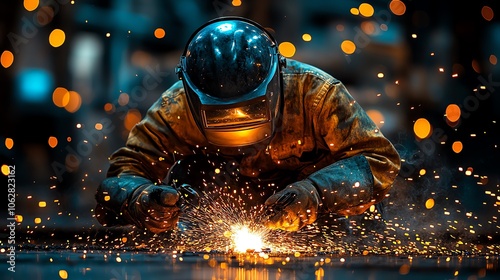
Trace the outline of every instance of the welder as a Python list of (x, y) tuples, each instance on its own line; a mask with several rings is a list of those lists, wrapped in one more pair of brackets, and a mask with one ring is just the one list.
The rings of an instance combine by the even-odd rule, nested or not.
[(394, 147), (350, 94), (342, 82), (317, 67), (282, 56), (271, 32), (252, 20), (232, 16), (213, 19), (196, 30), (187, 42), (176, 70), (179, 79), (151, 106), (146, 115), (131, 131), (125, 145), (111, 155), (107, 177), (101, 182), (96, 194), (96, 217), (103, 226), (132, 225), (158, 234), (175, 228), (181, 213), (182, 186), (187, 186), (196, 193), (215, 196), (227, 193), (252, 209), (252, 205), (264, 205), (266, 209), (264, 223), (269, 228), (290, 231), (297, 231), (315, 222), (319, 215), (330, 214), (341, 217), (361, 214), (387, 197), (400, 168), (400, 157)]

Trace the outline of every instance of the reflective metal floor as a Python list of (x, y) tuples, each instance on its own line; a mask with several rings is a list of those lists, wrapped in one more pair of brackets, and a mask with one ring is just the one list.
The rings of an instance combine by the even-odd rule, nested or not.
[(129, 251), (46, 250), (48, 251), (22, 251), (16, 252), (15, 272), (8, 271), (4, 264), (5, 271), (1, 272), (1, 279), (113, 279), (117, 280), (162, 279), (282, 279), (290, 280), (295, 279), (428, 279), (500, 279), (499, 256), (415, 256), (363, 255), (355, 256), (332, 254), (318, 254), (300, 255), (296, 253), (276, 256), (259, 253), (229, 255), (231, 254), (162, 252), (158, 253)]

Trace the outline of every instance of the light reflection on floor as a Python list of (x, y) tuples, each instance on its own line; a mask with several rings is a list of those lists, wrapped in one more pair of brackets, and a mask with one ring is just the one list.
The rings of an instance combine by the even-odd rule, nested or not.
[(357, 256), (324, 254), (313, 254), (305, 256), (290, 255), (242, 254), (237, 255), (194, 253), (176, 253), (172, 252), (158, 253), (119, 251), (56, 251), (19, 251), (16, 256), (16, 272), (3, 271), (1, 279), (113, 279), (117, 280), (164, 279), (280, 279), (288, 280), (317, 279), (461, 279), (473, 280), (478, 279), (500, 279), (499, 256), (400, 256), (378, 255)]

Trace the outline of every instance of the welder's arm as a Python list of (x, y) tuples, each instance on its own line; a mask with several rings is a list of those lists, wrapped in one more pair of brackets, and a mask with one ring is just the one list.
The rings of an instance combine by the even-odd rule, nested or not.
[(132, 224), (142, 228), (146, 228), (154, 232), (161, 232), (175, 227), (179, 213), (179, 208), (176, 203), (179, 198), (174, 188), (160, 184), (176, 158), (176, 153), (190, 152), (185, 143), (181, 143), (178, 136), (174, 133), (169, 120), (170, 116), (166, 113), (163, 100), (159, 99), (148, 111), (144, 119), (131, 130), (125, 147), (119, 149), (110, 156), (110, 166), (107, 173), (107, 177), (100, 185), (95, 196), (97, 202), (96, 217), (101, 224), (108, 226)]
[(357, 102), (352, 97), (340, 82), (328, 94), (316, 119), (317, 134), (316, 138), (323, 139), (323, 145), (331, 150), (331, 164), (311, 174), (307, 178), (316, 188), (321, 198), (322, 205), (320, 211), (345, 215), (355, 215), (360, 214), (367, 210), (370, 206), (383, 200), (389, 191), (399, 171), (400, 165), (399, 155), (389, 140), (385, 138), (377, 127)]
[(154, 233), (158, 233), (166, 231), (175, 227), (179, 218), (180, 210), (177, 204), (179, 197), (177, 190), (170, 186), (160, 185), (156, 185), (147, 179), (140, 177), (129, 175), (122, 175), (124, 176), (106, 178), (100, 185), (95, 197), (98, 203), (96, 207), (96, 218), (104, 226), (126, 225), (128, 224), (137, 226), (140, 229), (146, 229)]
[(290, 231), (295, 231), (314, 222), (319, 213), (334, 213), (340, 215), (355, 215), (360, 214), (367, 210), (370, 206), (379, 202), (385, 198), (399, 170), (400, 164), (400, 158), (394, 147), (382, 134), (365, 112), (351, 97), (343, 85), (339, 83), (330, 90), (314, 118), (314, 124), (317, 142), (322, 149), (329, 150), (330, 154), (319, 163), (324, 167), (311, 174), (305, 175), (303, 180), (291, 184), (267, 199), (268, 218), (266, 226), (272, 229), (278, 228)]

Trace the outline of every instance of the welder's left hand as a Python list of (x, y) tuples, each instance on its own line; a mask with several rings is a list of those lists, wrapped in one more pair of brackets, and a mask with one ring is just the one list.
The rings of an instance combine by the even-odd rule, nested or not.
[(316, 220), (321, 200), (320, 196), (317, 190), (309, 180), (305, 179), (289, 185), (287, 187), (271, 196), (266, 200), (265, 205), (267, 209), (266, 213), (267, 219), (265, 222), (265, 226), (271, 229), (280, 229), (288, 231), (297, 231), (307, 225), (312, 223)]

